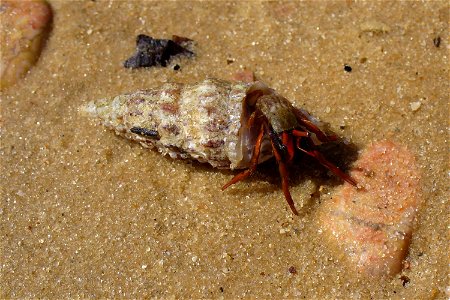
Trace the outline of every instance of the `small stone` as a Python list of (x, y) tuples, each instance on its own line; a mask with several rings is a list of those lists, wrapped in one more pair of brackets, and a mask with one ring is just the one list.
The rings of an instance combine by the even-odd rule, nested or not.
[(402, 275), (400, 278), (402, 282), (403, 287), (407, 287), (405, 286), (408, 285), (410, 281), (410, 278), (408, 276)]
[(415, 112), (415, 111), (419, 110), (420, 106), (421, 108), (421, 102), (419, 101), (415, 101), (417, 102), (411, 102), (410, 104), (411, 110)]
[(433, 39), (433, 43), (435, 47), (439, 48), (441, 43), (441, 38), (442, 37), (438, 36)]
[(235, 61), (235, 59), (231, 57), (228, 57), (226, 61), (228, 65), (234, 63)]
[(389, 32), (390, 31), (390, 27), (384, 23), (376, 20), (370, 20), (365, 22), (360, 25), (360, 30), (363, 32), (368, 32), (376, 34), (380, 34)]

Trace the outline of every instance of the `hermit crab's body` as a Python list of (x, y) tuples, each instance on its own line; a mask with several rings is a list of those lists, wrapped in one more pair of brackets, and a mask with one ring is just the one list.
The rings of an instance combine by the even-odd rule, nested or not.
[(236, 82), (232, 83), (215, 79), (207, 79), (200, 83), (191, 85), (168, 83), (157, 89), (144, 90), (118, 96), (112, 99), (104, 99), (90, 103), (85, 107), (86, 111), (101, 119), (102, 123), (113, 130), (118, 134), (139, 142), (145, 147), (156, 148), (163, 154), (168, 154), (173, 158), (193, 159), (209, 163), (216, 168), (247, 169), (234, 177), (223, 189), (249, 176), (256, 168), (257, 164), (274, 156), (277, 160), (282, 180), (284, 194), (293, 212), (297, 214), (288, 189), (286, 165), (290, 163), (294, 154), (294, 149), (298, 149), (318, 159), (320, 163), (351, 184), (356, 184), (351, 178), (325, 159), (316, 149), (317, 144), (334, 140), (319, 129), (319, 123), (304, 111), (295, 108), (284, 98), (261, 82), (248, 83)]

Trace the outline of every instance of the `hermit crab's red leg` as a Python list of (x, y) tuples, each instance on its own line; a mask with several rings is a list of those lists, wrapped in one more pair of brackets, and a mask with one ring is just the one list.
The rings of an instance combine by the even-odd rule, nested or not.
[(271, 143), (274, 155), (276, 160), (278, 164), (279, 171), (282, 181), (282, 189), (286, 200), (292, 211), (296, 215), (298, 215), (298, 212), (295, 207), (294, 202), (289, 191), (288, 174), (284, 156), (283, 149), (285, 146), (280, 140), (278, 136), (273, 130), (270, 125), (266, 123), (266, 129), (268, 132), (271, 139)]
[(295, 150), (294, 145), (293, 138), (290, 133), (286, 132), (283, 132), (282, 135), (282, 142), (285, 147), (286, 147), (288, 156), (287, 161), (287, 163), (291, 162), (294, 157)]
[(312, 122), (308, 119), (306, 115), (299, 110), (295, 108), (294, 107), (293, 111), (299, 123), (303, 125), (308, 130), (315, 134), (316, 134), (317, 138), (322, 142), (326, 142), (335, 141), (337, 138), (333, 135), (329, 136), (327, 135), (321, 130)]
[(303, 131), (295, 129), (293, 130), (292, 131), (292, 135), (296, 137), (309, 137), (310, 134), (306, 131)]
[(274, 155), (277, 161), (279, 169), (279, 171), (282, 181), (282, 189), (286, 200), (290, 207), (292, 211), (295, 215), (298, 215), (298, 212), (295, 207), (294, 202), (289, 191), (288, 176), (286, 165), (279, 151), (275, 145), (273, 141), (271, 141)]
[(252, 156), (250, 163), (250, 167), (249, 168), (233, 177), (229, 182), (222, 187), (223, 191), (231, 185), (243, 180), (249, 176), (256, 170), (258, 162), (260, 151), (261, 146), (264, 135), (264, 125), (261, 125), (260, 131), (256, 141)]
[(257, 113), (257, 111), (254, 111), (250, 116), (248, 119), (247, 124), (247, 125), (249, 128), (252, 127), (255, 121)]
[(358, 186), (355, 180), (351, 177), (342, 171), (336, 166), (332, 163), (327, 160), (320, 152), (316, 150), (312, 150), (308, 151), (304, 149), (303, 150), (297, 142), (297, 148), (307, 154), (313, 157), (318, 160), (321, 164), (327, 168), (339, 177), (354, 186)]

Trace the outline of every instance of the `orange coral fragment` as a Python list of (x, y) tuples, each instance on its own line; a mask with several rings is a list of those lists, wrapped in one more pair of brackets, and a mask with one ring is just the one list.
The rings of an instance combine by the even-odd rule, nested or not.
[(51, 20), (51, 11), (49, 5), (44, 1), (3, 1), (0, 3), (1, 45), (2, 47), (0, 65), (0, 77), (1, 81), (0, 90), (12, 85), (25, 75), (28, 70), (34, 65), (39, 56), (41, 48)]
[(324, 205), (320, 221), (330, 243), (337, 251), (344, 252), (351, 266), (361, 273), (368, 275), (394, 275), (400, 271), (409, 246), (416, 212), (422, 201), (420, 186), (420, 176), (413, 155), (406, 148), (389, 141), (382, 141), (374, 144), (364, 151), (360, 158), (356, 161), (354, 169), (351, 174), (361, 188), (357, 190), (353, 186), (346, 184), (337, 191), (330, 201)]

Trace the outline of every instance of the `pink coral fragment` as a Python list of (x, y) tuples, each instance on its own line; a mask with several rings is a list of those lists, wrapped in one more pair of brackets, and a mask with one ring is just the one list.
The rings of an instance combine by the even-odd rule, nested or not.
[(358, 183), (361, 188), (357, 189), (347, 183), (334, 194), (330, 202), (324, 205), (320, 220), (329, 241), (335, 250), (345, 253), (351, 266), (360, 273), (368, 275), (394, 275), (401, 270), (403, 260), (407, 253), (412, 233), (414, 220), (418, 208), (422, 201), (420, 189), (420, 177), (413, 155), (406, 148), (389, 141), (383, 141), (374, 144), (367, 148), (356, 162), (351, 175)]

